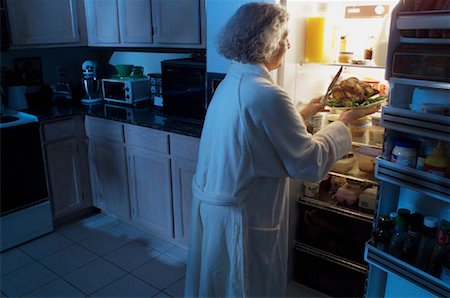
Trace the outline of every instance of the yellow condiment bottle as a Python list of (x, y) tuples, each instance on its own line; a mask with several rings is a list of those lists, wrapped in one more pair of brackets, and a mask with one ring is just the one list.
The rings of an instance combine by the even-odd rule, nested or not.
[(433, 150), (432, 154), (427, 157), (426, 157), (423, 168), (424, 171), (429, 172), (433, 174), (441, 176), (445, 176), (446, 173), (449, 160), (446, 149), (440, 140), (437, 145)]
[(325, 27), (325, 16), (312, 16), (306, 18), (306, 23), (305, 46), (305, 61), (310, 62), (324, 62), (324, 49)]

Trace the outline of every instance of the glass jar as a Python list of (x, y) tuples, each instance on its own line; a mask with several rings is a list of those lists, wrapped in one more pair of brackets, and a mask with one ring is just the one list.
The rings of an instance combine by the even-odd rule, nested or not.
[(338, 62), (341, 63), (346, 63), (346, 64), (350, 63), (352, 58), (353, 58), (353, 52), (340, 52), (338, 58)]
[(417, 154), (417, 150), (416, 146), (412, 142), (405, 140), (397, 140), (391, 154), (391, 161), (400, 165), (414, 168), (416, 164)]

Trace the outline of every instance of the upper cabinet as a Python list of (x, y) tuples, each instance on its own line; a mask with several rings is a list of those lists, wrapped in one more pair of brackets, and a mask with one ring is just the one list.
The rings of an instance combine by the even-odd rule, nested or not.
[(27, 47), (34, 46), (38, 47), (45, 46), (75, 46), (84, 45), (86, 39), (84, 17), (84, 4), (82, 0), (6, 0), (9, 21), (11, 34), (11, 42), (13, 47)]
[(137, 47), (165, 47), (188, 48), (204, 48), (204, 0), (132, 0), (85, 0), (86, 20), (88, 31), (88, 41), (90, 46)]

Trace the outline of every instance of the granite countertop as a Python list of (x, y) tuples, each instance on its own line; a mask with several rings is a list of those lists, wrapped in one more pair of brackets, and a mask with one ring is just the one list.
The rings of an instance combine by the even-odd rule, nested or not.
[(136, 107), (119, 105), (102, 102), (100, 103), (87, 105), (66, 103), (45, 107), (35, 108), (24, 110), (24, 112), (37, 116), (40, 121), (48, 121), (69, 116), (80, 114), (117, 121), (150, 128), (200, 138), (203, 122), (204, 121), (164, 114), (160, 108), (156, 108), (150, 107), (148, 103)]

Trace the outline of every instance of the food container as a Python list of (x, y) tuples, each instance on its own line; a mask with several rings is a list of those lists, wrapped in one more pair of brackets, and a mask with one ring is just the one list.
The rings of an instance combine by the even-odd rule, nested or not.
[(337, 191), (335, 195), (335, 197), (338, 202), (345, 203), (348, 205), (353, 205), (358, 199), (360, 194), (362, 190), (360, 186), (359, 185), (347, 184), (343, 185), (345, 186), (340, 187)]
[(372, 125), (377, 126), (381, 126), (381, 113), (379, 112), (375, 112), (377, 113), (373, 113), (371, 116)]
[(421, 110), (426, 113), (444, 115), (448, 115), (450, 109), (449, 106), (441, 104), (427, 103), (425, 103), (421, 105)]
[(375, 160), (377, 156), (381, 155), (381, 149), (374, 148), (365, 146), (363, 146), (356, 149), (358, 166), (360, 171), (368, 173), (373, 173), (375, 166)]
[(332, 171), (340, 173), (345, 174), (351, 170), (355, 164), (356, 162), (356, 158), (354, 154), (353, 153), (349, 153), (349, 154), (345, 156), (341, 159), (337, 161), (336, 162), (331, 168), (331, 172)]
[(341, 63), (350, 63), (352, 58), (353, 58), (353, 52), (340, 52), (338, 58), (338, 62)]
[(373, 187), (365, 189), (359, 196), (359, 200), (358, 205), (361, 208), (369, 209), (371, 210), (375, 210), (376, 202), (377, 188)]
[(383, 145), (384, 135), (384, 128), (380, 126), (376, 126), (373, 125), (368, 128), (369, 135), (369, 144), (378, 146), (382, 146)]
[(368, 129), (371, 125), (369, 121), (368, 123), (356, 125), (354, 124), (349, 124), (349, 128), (352, 136), (354, 138), (360, 138), (364, 137), (364, 136), (368, 130)]

